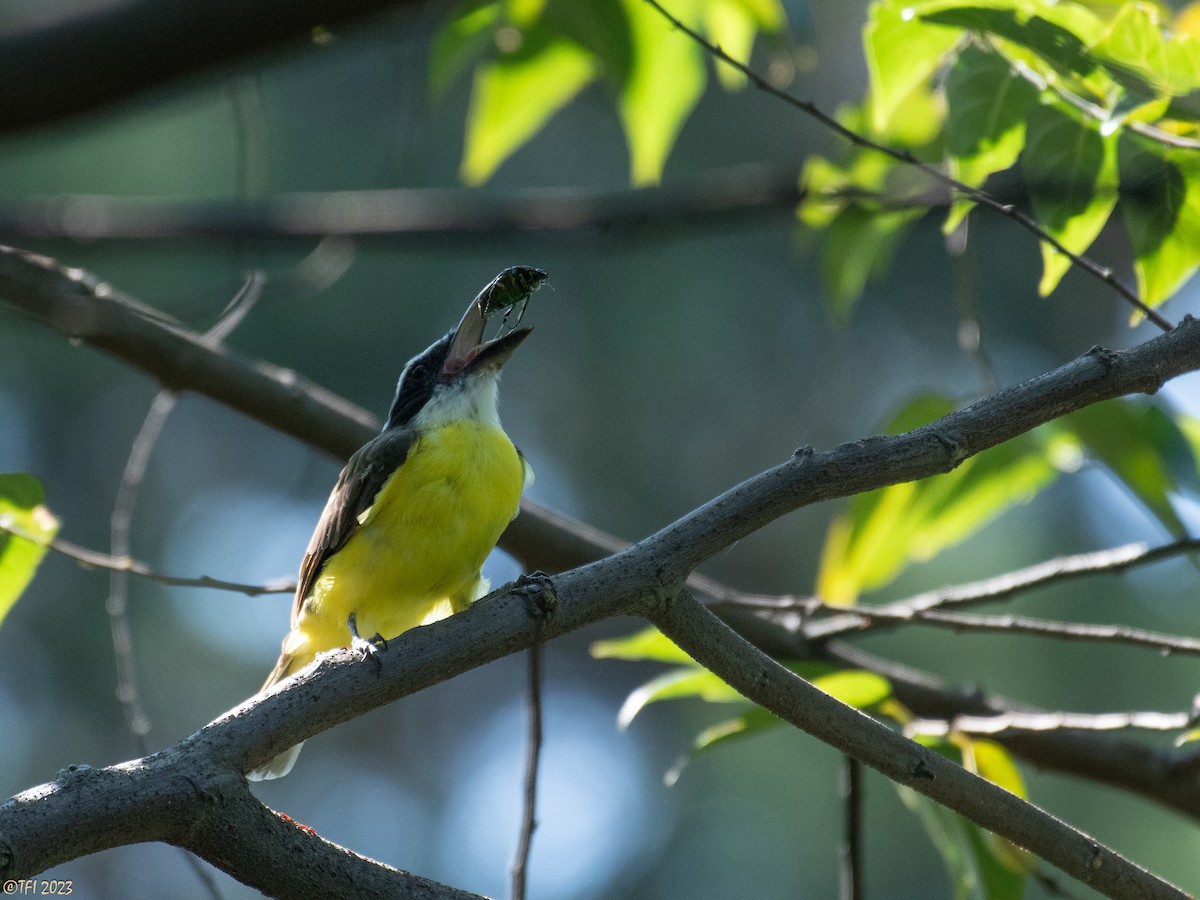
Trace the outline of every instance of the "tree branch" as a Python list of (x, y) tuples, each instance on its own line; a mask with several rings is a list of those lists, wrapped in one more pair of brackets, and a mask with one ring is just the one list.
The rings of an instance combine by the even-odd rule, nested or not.
[(757, 650), (684, 592), (673, 602), (664, 603), (650, 613), (650, 619), (682, 649), (751, 700), (826, 743), (881, 772), (891, 780), (927, 796), (993, 832), (1027, 848), (1081, 882), (1114, 897), (1183, 897), (1187, 895), (1035, 806), (969, 772), (934, 751), (907, 740), (879, 722), (830, 697)]
[[(993, 737), (1018, 756), (1040, 768), (1136, 793), (1197, 820), (1200, 816), (1200, 779), (1196, 779), (1200, 753), (1200, 746), (1190, 745), (1177, 749), (1106, 735), (1093, 730), (1064, 729), (1001, 731)], [(947, 686), (936, 676), (878, 656), (836, 640), (826, 647), (831, 658), (843, 664), (870, 669), (888, 677), (898, 701), (924, 719), (983, 721), (996, 717), (1002, 719), (1054, 714), (976, 688), (968, 690)]]
[[(503, 591), (444, 621), (404, 633), (379, 655), (380, 667), (361, 665), (351, 651), (333, 653), (264, 697), (248, 702), (163, 754), (102, 771), (123, 774), (116, 780), (127, 793), (139, 767), (174, 758), (173, 779), (193, 787), (196, 797), (221, 797), (235, 777), (312, 734), (471, 668), (616, 614), (632, 614), (651, 619), (713, 670), (749, 696), (830, 742), (846, 753), (964, 813), (982, 825), (1029, 848), (1085, 882), (1119, 893), (1135, 883), (1162, 897), (1179, 894), (1037, 810), (911, 744), (878, 723), (816, 692), (738, 638), (689, 599), (668, 603), (695, 566), (775, 518), (804, 505), (946, 471), (980, 451), (1088, 404), (1131, 392), (1156, 390), (1166, 379), (1200, 368), (1200, 323), (1187, 318), (1175, 330), (1132, 349), (1115, 352), (1096, 348), (1062, 367), (1008, 389), (906, 434), (870, 438), (818, 453), (806, 447), (788, 461), (742, 483), (638, 544), (555, 578), (553, 594), (540, 581)], [(45, 786), (0, 806), (0, 877), (22, 877), (61, 860), (66, 845), (75, 853), (103, 849), (113, 837), (74, 827), (66, 844), (38, 823), (43, 809), (71, 808), (86, 822), (112, 815), (107, 791), (85, 797), (63, 787)], [(180, 835), (173, 819), (187, 803), (153, 804), (148, 797), (138, 813), (138, 838), (177, 842), (219, 865), (228, 865), (225, 833)], [(827, 725), (807, 718), (814, 710), (829, 718)]]
[(177, 576), (158, 572), (145, 563), (127, 556), (115, 556), (92, 550), (56, 537), (47, 543), (26, 532), (0, 517), (0, 531), (43, 546), (78, 563), (81, 567), (103, 569), (111, 572), (126, 573), (165, 585), (223, 590), (253, 596), (278, 593), (293, 593), (295, 589), (295, 579), (286, 578), (260, 585), (232, 582), (204, 575), (193, 577)]
[[(206, 394), (268, 425), (342, 459), (376, 433), (377, 421), (370, 414), (304, 380), (296, 373), (212, 347), (201, 336), (161, 313), (115, 291), (85, 273), (18, 250), (0, 249), (0, 299), (69, 337), (81, 339), (180, 389)], [(1062, 732), (1052, 735), (1030, 735), (1003, 741), (1022, 757), (1041, 766), (1139, 793), (1193, 816), (1200, 816), (1200, 796), (1177, 778), (1171, 763), (1160, 751), (1085, 732)], [(503, 548), (518, 558), (525, 570), (564, 571), (622, 550), (628, 544), (580, 521), (526, 500), (519, 515), (500, 541)], [(952, 690), (923, 676), (906, 679), (912, 670), (864, 654), (854, 648), (840, 647), (842, 654), (860, 654), (854, 665), (866, 665), (886, 674), (905, 695), (903, 701), (921, 716), (951, 718), (956, 714), (997, 712), (979, 705), (976, 694)], [(720, 613), (759, 646), (784, 656), (803, 657), (825, 645), (742, 608), (724, 607)], [(722, 602), (742, 597), (743, 593), (693, 571), (686, 581), (691, 589)], [(1172, 337), (1168, 345), (1189, 348), (1196, 342), (1185, 322), (1183, 335)], [(1186, 370), (1164, 355), (1162, 379)], [(1152, 361), (1159, 345), (1153, 342), (1143, 350), (1142, 360)], [(992, 410), (1006, 424), (1010, 409), (1004, 403)], [(1103, 370), (1104, 352), (1085, 356)], [(828, 471), (836, 475), (843, 462), (835, 456)]]
[(516, 233), (582, 233), (704, 227), (715, 221), (759, 221), (765, 215), (791, 216), (801, 196), (796, 169), (771, 166), (739, 166), (705, 173), (683, 183), (656, 188), (599, 192), (560, 188), (536, 188), (508, 194), (457, 189), (402, 188), (354, 191), (277, 193), (251, 201), (183, 201), (91, 195), (65, 195), (0, 202), (0, 233), (85, 240), (145, 240), (191, 238), (241, 238), (270, 239), (378, 236), (443, 239), (450, 236), (512, 235)]
[(1136, 293), (1121, 282), (1112, 269), (1101, 266), (1083, 254), (1074, 253), (1048, 232), (1033, 218), (1010, 204), (1001, 203), (982, 189), (971, 186), (954, 178), (935, 165), (922, 161), (911, 152), (882, 144), (850, 128), (809, 101), (803, 100), (772, 84), (744, 63), (734, 58), (673, 15), (657, 0), (644, 0), (676, 28), (714, 57), (743, 73), (755, 87), (800, 110), (854, 145), (874, 150), (910, 166), (972, 201), (1015, 222), (1070, 260), (1072, 264), (1109, 286), (1131, 305), (1162, 330), (1169, 330), (1172, 326), (1168, 320), (1144, 302)]
[[(812, 598), (747, 596), (726, 598), (723, 602), (782, 613), (796, 612), (800, 616), (781, 616), (781, 622), (790, 628), (802, 629), (807, 640), (816, 640), (867, 629), (874, 623), (884, 624), (892, 620), (906, 621), (925, 611), (1004, 600), (1021, 593), (1080, 577), (1096, 574), (1115, 574), (1171, 557), (1200, 550), (1200, 539), (1185, 538), (1155, 547), (1148, 547), (1143, 543), (1132, 543), (1108, 549), (1054, 558), (1017, 570), (977, 581), (926, 592), (871, 609), (860, 615), (861, 606), (853, 609), (822, 606)], [(825, 609), (834, 614), (829, 618), (814, 620), (806, 618), (815, 609)]]
[(11, 16), (0, 31), (0, 57), (6, 62), (0, 73), (0, 133), (41, 125), (102, 107), (219, 66), (236, 66), (243, 57), (310, 40), (315, 29), (347, 26), (368, 15), (427, 5), (427, 0), (259, 0), (251, 4), (233, 0), (208, 0), (202, 4), (184, 0), (118, 0), (101, 4), (81, 4), (67, 11), (57, 7), (35, 19), (28, 14), (22, 22)]

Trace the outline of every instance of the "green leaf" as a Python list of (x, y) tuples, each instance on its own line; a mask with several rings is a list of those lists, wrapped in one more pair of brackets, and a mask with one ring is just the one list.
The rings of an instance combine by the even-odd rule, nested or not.
[[(708, 0), (705, 5), (705, 21), (707, 33), (713, 43), (739, 62), (748, 63), (756, 31), (756, 23), (747, 7), (738, 0)], [(723, 86), (728, 90), (742, 89), (747, 82), (746, 75), (726, 62), (717, 61), (716, 72)]]
[[(674, 28), (662, 15), (642, 0), (623, 0), (629, 22), (633, 51), (631, 67), (619, 99), (619, 110), (630, 152), (631, 180), (635, 186), (648, 186), (659, 183), (666, 159), (686, 118), (700, 99), (707, 81), (703, 51), (694, 41)], [(695, 27), (703, 6), (698, 0), (680, 0), (672, 5), (671, 13), (690, 27)]]
[[(933, 478), (896, 485), (855, 496), (848, 509), (834, 518), (827, 535), (817, 582), (817, 593), (829, 603), (852, 604), (863, 591), (873, 590), (891, 581), (912, 562), (929, 559), (945, 548), (964, 540), (1013, 506), (1026, 502), (1056, 478), (1054, 443), (1039, 434), (1029, 434), (992, 448), (965, 460), (956, 470)], [(887, 430), (899, 434), (943, 416), (953, 408), (946, 398), (921, 397), (906, 406)]]
[[(888, 699), (891, 695), (891, 686), (887, 679), (875, 673), (863, 670), (837, 669), (829, 664), (815, 661), (804, 661), (790, 665), (791, 669), (814, 685), (842, 702), (860, 709), (871, 707)], [(667, 785), (673, 785), (690, 762), (700, 753), (733, 739), (751, 736), (786, 724), (783, 720), (761, 707), (754, 706), (737, 717), (720, 722), (701, 731), (694, 740), (690, 749), (677, 760), (663, 777)], [(632, 694), (622, 711), (631, 704)]]
[(58, 532), (59, 523), (44, 504), (44, 492), (40, 483), (34, 476), (24, 473), (0, 473), (0, 541), (0, 623), (30, 582), (50, 542)]
[(1105, 33), (1093, 47), (1093, 53), (1111, 67), (1115, 66), (1127, 73), (1137, 76), (1149, 91), (1169, 91), (1172, 79), (1171, 66), (1166, 40), (1159, 24), (1157, 8), (1149, 4), (1133, 2), (1123, 5), (1112, 20)]
[(696, 697), (706, 701), (723, 703), (745, 701), (743, 697), (716, 675), (697, 665), (673, 669), (660, 675), (631, 692), (618, 713), (618, 726), (625, 729), (645, 706), (657, 701), (687, 697)]
[(960, 31), (931, 24), (914, 15), (914, 3), (898, 0), (883, 0), (872, 4), (864, 34), (864, 48), (870, 81), (869, 94), (873, 129), (879, 133), (887, 132), (903, 101), (917, 89), (928, 82), (961, 37)]
[(696, 665), (689, 655), (654, 627), (649, 627), (627, 637), (595, 641), (590, 648), (592, 656), (596, 658), (612, 658), (630, 661), (655, 661), (673, 663), (685, 663)]
[[(1003, 746), (993, 741), (982, 739), (971, 739), (965, 756), (970, 758), (968, 768), (981, 777), (1024, 799), (1028, 796), (1023, 778), (1010, 752)], [(983, 840), (984, 848), (1003, 869), (1020, 875), (1031, 872), (1035, 867), (1034, 859), (1028, 852), (1009, 841), (985, 830), (980, 830), (976, 833)]]
[(920, 19), (927, 23), (945, 25), (1001, 38), (1028, 49), (1059, 71), (1084, 76), (1094, 69), (1096, 63), (1087, 50), (1086, 41), (1070, 26), (1081, 25), (1087, 20), (1055, 21), (1040, 14), (1032, 14), (1033, 8), (1052, 16), (1051, 8), (1048, 4), (1008, 3), (963, 5), (955, 2), (922, 4), (918, 9)]
[[(902, 802), (918, 817), (942, 858), (951, 880), (953, 896), (966, 900), (1019, 900), (1023, 897), (1026, 876), (1031, 867), (1029, 858), (1008, 843), (981, 829), (972, 822), (909, 788), (896, 786)], [(961, 747), (947, 740), (926, 738), (919, 741), (987, 779), (995, 774), (1023, 792), (1020, 776), (1004, 748), (986, 741), (957, 740)], [(1009, 786), (997, 780), (1003, 788)]]
[(500, 2), (492, 2), (470, 7), (452, 18), (435, 34), (430, 51), (430, 70), (429, 77), (431, 93), (436, 98), (441, 97), (455, 79), (471, 65), (494, 49), (494, 32), (501, 15)]
[(520, 48), (477, 67), (467, 120), (466, 141), (461, 177), (468, 184), (479, 185), (488, 180), (502, 162), (523, 144), (595, 77), (597, 66), (595, 57), (575, 42), (548, 34), (539, 24), (520, 36)]
[(599, 61), (602, 76), (612, 84), (618, 86), (623, 85), (628, 78), (633, 52), (630, 24), (624, 4), (619, 0), (549, 0), (542, 15), (542, 22), (548, 30), (571, 40), (593, 53)]
[(1065, 428), (1078, 437), (1091, 456), (1111, 471), (1167, 530), (1177, 538), (1186, 535), (1186, 528), (1171, 504), (1170, 495), (1186, 488), (1194, 492), (1199, 490), (1196, 455), (1186, 434), (1166, 411), (1153, 403), (1118, 399), (1083, 408), (1057, 421), (1055, 427)]
[[(1076, 254), (1084, 253), (1102, 230), (1118, 200), (1117, 135), (1080, 122), (1074, 114), (1056, 106), (1046, 105), (1034, 109), (1028, 118), (1026, 144), (1021, 158), (1035, 216), (1041, 226), (1068, 250)], [(1051, 293), (1071, 266), (1071, 260), (1046, 242), (1042, 242), (1043, 272), (1038, 291), (1043, 297)]]
[[(947, 121), (947, 150), (951, 158), (955, 178), (971, 186), (979, 187), (994, 173), (1007, 169), (1015, 163), (1024, 145), (1026, 121), (1031, 111), (1038, 103), (1038, 90), (1027, 80), (1019, 76), (1001, 55), (970, 46), (959, 55), (947, 75), (945, 89), (949, 111)], [(973, 205), (969, 200), (955, 202), (944, 228), (946, 232), (953, 231)]]
[(902, 226), (920, 214), (920, 210), (883, 213), (856, 204), (843, 208), (828, 225), (823, 243), (822, 274), (829, 296), (829, 310), (834, 321), (847, 322), (854, 305), (863, 293), (868, 277), (879, 274), (888, 264), (898, 243)]
[[(615, 658), (633, 661), (663, 661), (678, 664), (632, 691), (618, 714), (618, 724), (624, 729), (649, 704), (663, 700), (696, 697), (712, 703), (750, 702), (720, 678), (694, 661), (656, 628), (650, 627), (627, 637), (594, 642), (590, 650), (595, 658)], [(865, 670), (844, 669), (819, 661), (800, 661), (789, 666), (793, 671), (833, 697), (858, 709), (884, 702), (891, 694), (891, 687), (886, 678)]]
[[(813, 663), (802, 663), (791, 668), (824, 692), (844, 703), (855, 708), (862, 709), (877, 705), (891, 696), (891, 683), (884, 677), (871, 671), (855, 669), (835, 669), (821, 674), (812, 670)], [(805, 674), (807, 670), (812, 674)]]
[(1148, 305), (1157, 306), (1175, 294), (1200, 267), (1200, 160), (1194, 151), (1170, 150), (1144, 141), (1129, 139), (1120, 144), (1121, 211), (1134, 253), (1138, 293)]

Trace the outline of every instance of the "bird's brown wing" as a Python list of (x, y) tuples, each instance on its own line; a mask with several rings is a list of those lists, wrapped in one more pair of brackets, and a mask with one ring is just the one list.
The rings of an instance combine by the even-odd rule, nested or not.
[(371, 440), (352, 456), (340, 474), (337, 482), (329, 497), (313, 534), (301, 565), (292, 614), (292, 626), (296, 624), (304, 602), (326, 561), (343, 547), (359, 527), (362, 515), (370, 508), (383, 485), (404, 462), (416, 436), (410, 429), (392, 429)]

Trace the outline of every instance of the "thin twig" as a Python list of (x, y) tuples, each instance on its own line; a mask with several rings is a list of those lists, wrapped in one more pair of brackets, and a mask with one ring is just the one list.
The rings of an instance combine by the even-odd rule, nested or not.
[(1162, 732), (1177, 731), (1189, 726), (1193, 719), (1189, 712), (1166, 713), (1149, 711), (1117, 712), (1095, 714), (1062, 712), (1037, 712), (1007, 711), (999, 714), (983, 716), (961, 715), (950, 720), (928, 719), (917, 719), (905, 724), (905, 734), (942, 736), (954, 731), (988, 735), (1025, 733), (1043, 733), (1062, 730), (1105, 732), (1131, 729)]
[[(163, 387), (155, 396), (132, 446), (122, 477), (110, 521), (111, 557), (131, 562), (130, 548), (133, 514), (139, 490), (145, 476), (151, 454), (178, 399), (178, 393)], [(110, 568), (110, 586), (106, 609), (109, 618), (117, 678), (116, 692), (130, 732), (140, 755), (146, 755), (150, 721), (141, 703), (137, 679), (132, 632), (128, 622), (129, 568)], [(210, 347), (217, 348), (225, 337), (237, 327), (261, 295), (265, 280), (261, 272), (251, 274), (217, 321), (203, 337)], [(186, 863), (211, 897), (220, 900), (222, 894), (211, 872), (192, 854), (183, 851)]]
[(0, 531), (39, 544), (76, 562), (83, 568), (94, 568), (123, 573), (147, 579), (163, 585), (223, 590), (254, 597), (268, 594), (293, 593), (295, 589), (295, 581), (291, 578), (285, 578), (259, 585), (247, 584), (222, 580), (205, 575), (194, 577), (175, 576), (156, 571), (145, 563), (127, 556), (117, 557), (90, 549), (59, 538), (46, 542), (16, 526), (0, 515)]
[(1001, 788), (970, 773), (934, 751), (902, 738), (886, 726), (835, 700), (756, 650), (683, 590), (670, 602), (662, 603), (647, 614), (660, 630), (704, 667), (719, 674), (735, 690), (799, 728), (877, 770), (896, 783), (906, 786), (965, 816), (985, 828), (1024, 847), (1038, 846), (1038, 855), (1084, 883), (1110, 896), (1185, 898), (1187, 894), (1066, 823)]
[(879, 143), (851, 129), (821, 110), (812, 102), (801, 99), (773, 85), (745, 64), (735, 59), (670, 13), (656, 0), (644, 0), (673, 25), (702, 47), (715, 58), (732, 66), (742, 73), (759, 89), (804, 112), (852, 143), (884, 154), (900, 162), (910, 165), (980, 205), (1011, 219), (1062, 254), (1074, 264), (1109, 286), (1163, 331), (1169, 331), (1174, 325), (1145, 303), (1137, 294), (1122, 283), (1111, 269), (1100, 265), (1084, 255), (1074, 253), (1046, 231), (1031, 217), (1011, 205), (1000, 202), (982, 190), (958, 181), (935, 166), (918, 159), (913, 153)]
[(959, 631), (1038, 635), (1064, 640), (1087, 641), (1134, 645), (1159, 650), (1165, 655), (1173, 654), (1200, 655), (1200, 640), (1119, 625), (1096, 625), (1072, 622), (1054, 621), (1014, 615), (990, 616), (932, 610), (913, 613), (893, 613), (881, 608), (858, 606), (857, 613), (869, 619), (883, 619), (944, 627)]
[(540, 642), (533, 645), (527, 653), (529, 663), (527, 760), (524, 779), (523, 812), (518, 843), (512, 868), (511, 894), (512, 900), (524, 900), (526, 894), (529, 862), (534, 832), (537, 826), (536, 809), (537, 791), (543, 735), (542, 716), (541, 667), (543, 646)]
[[(1019, 594), (1088, 575), (1119, 573), (1176, 556), (1200, 550), (1200, 539), (1187, 538), (1154, 547), (1137, 542), (1103, 550), (1054, 558), (1022, 569), (977, 581), (926, 592), (878, 607), (844, 607), (825, 605), (819, 598), (782, 595), (724, 594), (718, 603), (776, 612), (781, 623), (794, 630), (801, 630), (809, 640), (825, 640), (835, 636), (914, 619), (928, 611), (1004, 600)], [(817, 612), (830, 614), (828, 618), (810, 619)], [(789, 614), (795, 617), (793, 621), (786, 621)]]
[(841, 771), (841, 791), (844, 814), (843, 838), (840, 856), (839, 876), (840, 900), (859, 900), (862, 896), (862, 846), (861, 835), (862, 789), (861, 764), (849, 755), (843, 757)]
[[(127, 614), (128, 602), (128, 570), (115, 566), (110, 571), (110, 587), (106, 606), (115, 658), (117, 683), (116, 692), (130, 732), (139, 753), (145, 756), (150, 722), (141, 704), (137, 680), (132, 637)], [(151, 451), (179, 395), (163, 388), (157, 393), (135, 439), (125, 466), (110, 521), (111, 557), (118, 559), (129, 559), (132, 516), (139, 488), (143, 480)]]

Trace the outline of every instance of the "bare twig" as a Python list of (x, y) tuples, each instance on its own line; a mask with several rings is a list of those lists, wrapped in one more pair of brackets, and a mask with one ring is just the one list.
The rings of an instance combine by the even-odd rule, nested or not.
[(1000, 714), (985, 716), (957, 716), (950, 720), (916, 719), (906, 724), (905, 733), (912, 735), (944, 735), (953, 731), (990, 735), (1027, 733), (1043, 733), (1062, 730), (1083, 731), (1111, 731), (1131, 729), (1166, 732), (1180, 730), (1189, 726), (1192, 720), (1189, 712), (1166, 713), (1143, 711), (1098, 714), (1055, 712), (1036, 713), (1009, 711)]
[[(1035, 635), (1073, 641), (1090, 641), (1146, 647), (1168, 654), (1200, 655), (1200, 640), (1119, 625), (1097, 625), (1073, 622), (1051, 621), (1024, 616), (1010, 615), (985, 616), (935, 610), (895, 613), (882, 608), (861, 605), (856, 607), (857, 614), (865, 618), (945, 627), (958, 631)], [(825, 606), (830, 610), (845, 608)]]
[[(106, 605), (114, 651), (117, 678), (116, 693), (138, 752), (145, 756), (150, 723), (141, 705), (137, 681), (132, 637), (127, 618), (128, 595), (128, 568), (115, 566), (110, 568), (109, 594)], [(110, 521), (111, 558), (129, 560), (132, 517), (138, 491), (144, 476), (150, 453), (177, 399), (173, 391), (160, 390), (156, 395), (134, 441), (125, 466)]]
[(282, 593), (294, 593), (295, 581), (291, 578), (284, 578), (264, 584), (256, 585), (227, 581), (204, 575), (193, 577), (174, 576), (156, 571), (145, 563), (126, 556), (118, 557), (92, 550), (59, 538), (45, 542), (0, 517), (0, 531), (40, 544), (78, 563), (81, 567), (102, 569), (131, 575), (169, 586), (189, 587), (222, 590), (253, 596)]
[(525, 900), (527, 887), (528, 869), (533, 837), (537, 824), (537, 791), (541, 753), (543, 742), (541, 672), (543, 645), (538, 642), (527, 651), (529, 680), (527, 705), (529, 718), (526, 752), (527, 756), (523, 795), (523, 812), (517, 847), (512, 868), (511, 894), (512, 900)]
[(879, 143), (851, 129), (817, 107), (813, 102), (803, 100), (772, 84), (745, 64), (735, 59), (670, 13), (656, 0), (644, 0), (673, 25), (706, 50), (710, 55), (742, 72), (757, 88), (804, 112), (855, 145), (877, 151), (915, 168), (978, 204), (1012, 220), (1069, 259), (1075, 265), (1109, 286), (1163, 331), (1173, 328), (1168, 320), (1148, 305), (1132, 290), (1123, 284), (1110, 268), (1101, 266), (1086, 256), (1071, 251), (1039, 225), (1036, 220), (1009, 204), (1001, 203), (984, 191), (954, 179), (937, 167), (918, 159), (913, 153)]
[[(926, 592), (881, 606), (857, 606), (850, 608), (825, 605), (819, 598), (778, 595), (726, 594), (719, 603), (773, 612), (781, 625), (803, 633), (805, 640), (825, 640), (835, 636), (916, 619), (925, 612), (998, 601), (1075, 578), (1098, 574), (1114, 574), (1173, 557), (1200, 550), (1200, 539), (1186, 538), (1154, 547), (1137, 542), (1108, 549), (1054, 558), (1022, 569), (974, 582)], [(817, 612), (827, 613), (828, 617), (810, 618)]]
[[(134, 509), (151, 454), (178, 399), (177, 392), (162, 388), (155, 396), (133, 444), (124, 469), (110, 521), (111, 556), (116, 559), (130, 560), (130, 545)], [(144, 756), (148, 752), (147, 742), (151, 723), (141, 703), (137, 679), (134, 646), (128, 619), (128, 568), (115, 567), (110, 569), (110, 586), (106, 609), (109, 618), (117, 680), (116, 693), (138, 753)], [(205, 335), (206, 341), (215, 348), (238, 325), (260, 296), (264, 280), (260, 273), (254, 273), (248, 279), (218, 321)], [(192, 855), (185, 853), (186, 863), (212, 897), (220, 899), (221, 894), (214, 878)]]
[(862, 791), (861, 764), (851, 756), (843, 756), (841, 771), (841, 791), (844, 819), (842, 844), (840, 849), (839, 888), (840, 900), (859, 900), (863, 896), (862, 885), (862, 854), (863, 850), (861, 837)]

